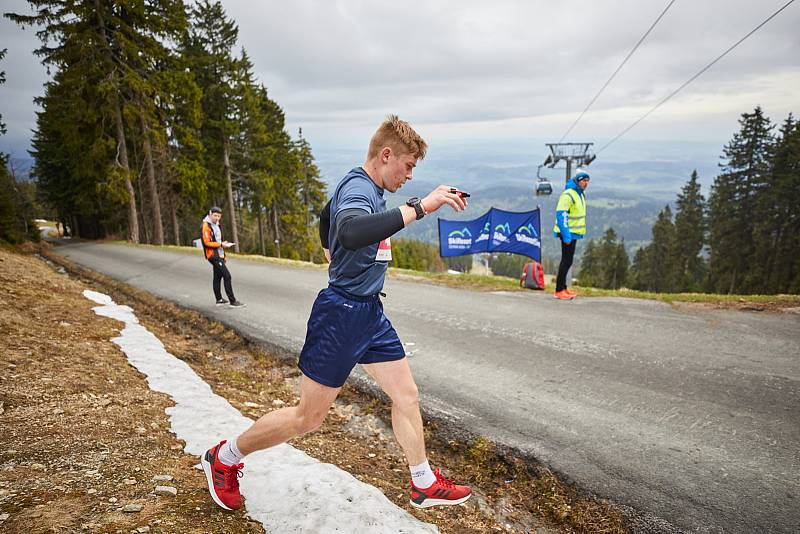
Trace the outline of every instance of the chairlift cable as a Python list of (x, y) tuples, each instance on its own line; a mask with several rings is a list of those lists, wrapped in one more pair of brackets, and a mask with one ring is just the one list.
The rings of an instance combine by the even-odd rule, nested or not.
[(624, 135), (679, 92), (697, 78), (749, 37), (794, 2), (796, 0), (790, 0), (729, 48), (699, 71), (643, 115), (606, 144), (596, 152), (597, 155)]
[(579, 116), (563, 135), (559, 141), (559, 143), (563, 141), (578, 123), (622, 68), (643, 42), (650, 33), (670, 8), (675, 1), (676, 0), (671, 0), (665, 8), (620, 64), (605, 83), (586, 106)]

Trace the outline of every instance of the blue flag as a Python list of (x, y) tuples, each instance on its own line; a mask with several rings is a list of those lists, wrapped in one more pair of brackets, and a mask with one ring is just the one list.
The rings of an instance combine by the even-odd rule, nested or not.
[(440, 255), (444, 257), (485, 252), (507, 252), (523, 255), (541, 262), (540, 221), (540, 209), (527, 212), (513, 212), (492, 208), (488, 212), (477, 219), (466, 221), (454, 221), (438, 219)]

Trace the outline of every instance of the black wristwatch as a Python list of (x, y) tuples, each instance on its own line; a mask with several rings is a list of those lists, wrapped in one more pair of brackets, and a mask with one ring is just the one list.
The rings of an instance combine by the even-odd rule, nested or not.
[(416, 213), (416, 220), (422, 219), (426, 214), (423, 207), (421, 203), (421, 199), (417, 197), (412, 197), (406, 201), (406, 205), (413, 207)]

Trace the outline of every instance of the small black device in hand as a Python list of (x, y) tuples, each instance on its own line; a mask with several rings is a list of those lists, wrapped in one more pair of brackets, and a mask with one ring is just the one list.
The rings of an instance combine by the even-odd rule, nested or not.
[(461, 191), (455, 188), (451, 188), (449, 192), (453, 194), (457, 194), (462, 198), (467, 198), (471, 196), (470, 194), (464, 191)]

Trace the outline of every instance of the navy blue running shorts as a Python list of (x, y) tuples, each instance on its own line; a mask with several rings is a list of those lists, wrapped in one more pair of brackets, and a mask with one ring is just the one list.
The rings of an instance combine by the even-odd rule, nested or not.
[(301, 372), (313, 380), (328, 387), (342, 387), (355, 365), (399, 360), (405, 357), (404, 349), (394, 328), (384, 313), (382, 303), (378, 296), (362, 297), (351, 295), (340, 289), (330, 286), (320, 291), (314, 303), (308, 323), (306, 337), (299, 361)]

